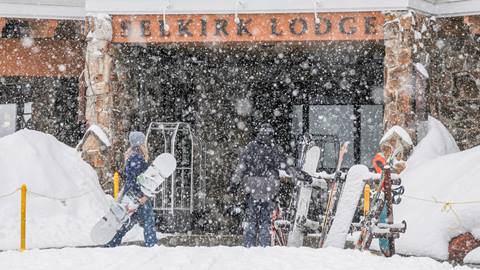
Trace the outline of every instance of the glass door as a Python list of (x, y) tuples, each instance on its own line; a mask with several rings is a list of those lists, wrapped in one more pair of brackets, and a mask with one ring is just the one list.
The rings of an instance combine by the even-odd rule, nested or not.
[[(355, 131), (355, 127), (354, 122), (355, 118), (353, 105), (311, 105), (309, 108), (309, 133), (313, 136), (329, 135), (337, 137), (340, 144), (347, 141), (351, 142), (353, 146)], [(332, 169), (336, 168), (337, 156), (338, 154), (333, 143), (326, 143), (323, 152), (322, 159), (323, 157), (323, 166), (327, 169)], [(349, 153), (345, 155), (342, 167), (351, 167), (354, 163), (352, 148), (351, 147)]]

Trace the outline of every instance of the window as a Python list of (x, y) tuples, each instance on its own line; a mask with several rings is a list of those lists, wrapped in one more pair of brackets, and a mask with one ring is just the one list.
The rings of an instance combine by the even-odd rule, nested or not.
[[(344, 159), (342, 167), (347, 168), (355, 164), (363, 164), (371, 168), (371, 160), (379, 150), (379, 144), (383, 131), (383, 105), (296, 105), (293, 107), (292, 120), (292, 133), (297, 139), (302, 137), (301, 136), (304, 125), (312, 136), (318, 138), (324, 136), (337, 139), (340, 144), (347, 141), (350, 142), (349, 150)], [(338, 150), (339, 146), (332, 142), (325, 142), (322, 146), (322, 159), (319, 165), (322, 169), (334, 169), (336, 166)], [(305, 106), (307, 106), (308, 112), (308, 122), (303, 114)]]
[(381, 139), (383, 131), (383, 105), (363, 105), (360, 107), (361, 123), (361, 141), (360, 145), (361, 149), (360, 154), (360, 162), (366, 166), (371, 167), (371, 161), (376, 153), (380, 151), (379, 147), (379, 143)]
[[(313, 135), (336, 135), (341, 143), (348, 141), (350, 141), (353, 146), (355, 129), (354, 124), (355, 118), (353, 105), (311, 105), (309, 111), (309, 132)], [(337, 159), (335, 150), (333, 144), (325, 144), (324, 163), (326, 168), (335, 168)], [(353, 152), (350, 148), (349, 153), (345, 156), (343, 166), (341, 167), (349, 167), (354, 165)]]
[(292, 133), (295, 135), (299, 135), (303, 133), (303, 105), (295, 105), (294, 107), (293, 105), (293, 109), (292, 116), (293, 114), (292, 121)]
[(17, 107), (16, 104), (0, 104), (0, 137), (1, 137), (14, 133), (16, 129), (16, 111)]

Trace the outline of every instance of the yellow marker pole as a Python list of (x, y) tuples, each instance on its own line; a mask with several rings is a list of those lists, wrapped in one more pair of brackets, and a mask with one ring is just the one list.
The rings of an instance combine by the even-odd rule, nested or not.
[(26, 249), (26, 199), (27, 187), (24, 183), (21, 187), (21, 234), (20, 251), (25, 251)]
[(364, 215), (365, 217), (368, 213), (370, 208), (370, 185), (368, 184), (366, 184), (364, 190)]
[(113, 186), (113, 195), (115, 200), (117, 200), (119, 191), (119, 186), (120, 184), (119, 173), (117, 172), (114, 173)]

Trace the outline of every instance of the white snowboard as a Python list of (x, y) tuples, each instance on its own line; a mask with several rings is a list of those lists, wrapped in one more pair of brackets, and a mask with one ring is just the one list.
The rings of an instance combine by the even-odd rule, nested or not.
[[(94, 243), (100, 245), (104, 245), (113, 239), (118, 230), (123, 226), (124, 222), (128, 222), (129, 216), (126, 211), (121, 204), (117, 203), (113, 203), (109, 208), (108, 212), (106, 213), (104, 217), (95, 224), (90, 233), (90, 237)], [(122, 219), (121, 217), (125, 217)]]
[(156, 158), (143, 174), (140, 175), (137, 179), (141, 188), (142, 192), (149, 197), (153, 197), (157, 193), (156, 190), (165, 180), (167, 178), (175, 171), (176, 167), (176, 159), (171, 154), (167, 153), (163, 153)]
[[(135, 211), (128, 213), (126, 209), (134, 209), (138, 208), (138, 204), (136, 196), (129, 192), (129, 193), (123, 195), (121, 201), (112, 203), (108, 211), (94, 226), (91, 231), (90, 236), (94, 243), (100, 245), (104, 245), (110, 241), (121, 227), (129, 222), (129, 218)], [(176, 161), (172, 154), (167, 153), (163, 153), (156, 158), (146, 171), (136, 178), (145, 196), (152, 197), (156, 195), (158, 187), (176, 170)]]
[(363, 165), (353, 165), (348, 172), (341, 196), (338, 203), (334, 219), (328, 233), (323, 247), (329, 247), (344, 248), (345, 242), (356, 210), (365, 184), (364, 179), (368, 179), (371, 175), (368, 168)]
[[(300, 183), (300, 190), (298, 194), (294, 224), (293, 227), (288, 236), (288, 246), (295, 247), (299, 247), (303, 245), (304, 234), (302, 228), (298, 226), (298, 221), (304, 217), (306, 218), (308, 213), (309, 205), (311, 200), (312, 188), (310, 184), (306, 183)], [(308, 150), (306, 154), (304, 163), (301, 170), (312, 176), (316, 174), (316, 171), (320, 157), (321, 149), (317, 146), (313, 146)]]

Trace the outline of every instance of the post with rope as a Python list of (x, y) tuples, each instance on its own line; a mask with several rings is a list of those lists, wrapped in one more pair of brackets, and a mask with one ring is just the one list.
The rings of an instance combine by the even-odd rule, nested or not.
[(364, 210), (364, 216), (367, 216), (370, 209), (370, 191), (371, 189), (369, 184), (368, 183), (365, 185), (364, 192), (364, 207), (363, 212)]
[(117, 201), (119, 192), (120, 180), (119, 173), (117, 172), (114, 173), (113, 186), (113, 196), (115, 200), (116, 201)]
[(26, 201), (27, 187), (24, 183), (21, 187), (21, 223), (20, 250), (22, 252), (26, 250)]

